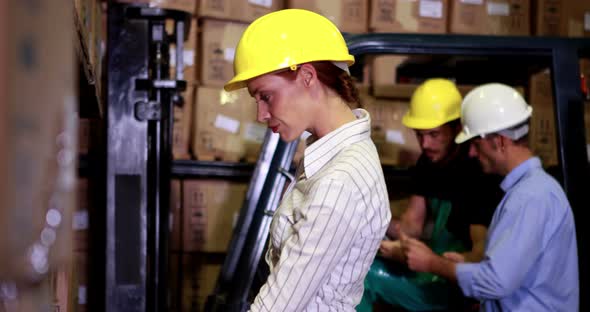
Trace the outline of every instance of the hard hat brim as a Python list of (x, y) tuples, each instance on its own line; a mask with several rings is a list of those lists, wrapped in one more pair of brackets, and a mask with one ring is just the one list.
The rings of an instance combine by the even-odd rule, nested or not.
[(402, 124), (407, 127), (413, 129), (425, 130), (432, 129), (439, 127), (449, 122), (460, 118), (460, 115), (452, 116), (444, 120), (430, 120), (412, 117), (407, 112), (402, 118)]
[[(242, 88), (246, 87), (247, 81), (260, 76), (271, 73), (287, 69), (291, 66), (286, 66), (281, 68), (275, 69), (264, 69), (255, 72), (251, 71), (243, 72), (237, 75), (224, 85), (224, 90), (228, 92), (236, 90)], [(342, 59), (334, 59), (326, 60), (324, 61), (341, 62), (345, 62), (350, 68), (355, 62), (354, 56), (349, 54)], [(314, 62), (323, 60), (310, 60), (308, 61), (304, 61), (294, 65), (300, 65), (306, 63)]]
[(461, 144), (469, 140), (470, 140), (476, 136), (478, 135), (476, 134), (469, 135), (462, 130), (456, 137), (455, 139), (455, 143), (460, 144)]

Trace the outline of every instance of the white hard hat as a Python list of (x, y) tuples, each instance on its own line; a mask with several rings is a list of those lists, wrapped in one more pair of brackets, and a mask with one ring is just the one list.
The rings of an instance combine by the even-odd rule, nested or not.
[(528, 132), (528, 125), (521, 126), (531, 115), (532, 111), (532, 107), (528, 105), (519, 92), (509, 86), (498, 83), (490, 83), (479, 86), (468, 93), (463, 100), (461, 110), (461, 120), (463, 127), (462, 131), (458, 134), (455, 140), (456, 143), (462, 143), (477, 136), (483, 136), (487, 134), (509, 132), (503, 131), (518, 126), (516, 130), (517, 136), (511, 139), (517, 139)]

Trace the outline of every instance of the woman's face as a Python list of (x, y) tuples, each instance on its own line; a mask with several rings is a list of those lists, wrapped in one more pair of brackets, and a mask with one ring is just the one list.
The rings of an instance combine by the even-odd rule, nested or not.
[[(254, 78), (247, 83), (247, 87), (250, 94), (256, 101), (257, 105), (257, 120), (262, 123), (266, 123), (268, 127), (275, 133), (279, 133), (281, 139), (288, 142), (298, 139), (305, 130), (311, 128), (311, 122), (313, 115), (311, 108), (309, 95), (302, 82), (302, 78), (299, 72), (294, 73), (290, 72), (276, 73), (271, 73)], [(295, 80), (293, 78), (286, 75), (295, 75)]]

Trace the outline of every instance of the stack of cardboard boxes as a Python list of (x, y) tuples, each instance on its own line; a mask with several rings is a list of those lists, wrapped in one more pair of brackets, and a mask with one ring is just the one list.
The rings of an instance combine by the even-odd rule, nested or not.
[(207, 296), (211, 294), (221, 268), (223, 256), (227, 250), (236, 221), (247, 191), (247, 184), (222, 180), (200, 179), (202, 180), (173, 180), (171, 187), (171, 205), (170, 276), (169, 285), (172, 306), (170, 311), (201, 311)]
[[(446, 34), (463, 34), (525, 36), (529, 35), (590, 36), (590, 5), (581, 2), (573, 3), (562, 0), (378, 0), (318, 1), (311, 0), (253, 1), (205, 0), (199, 1), (181, 0), (142, 0), (153, 6), (183, 10), (193, 13), (195, 17), (185, 51), (190, 50), (185, 56), (194, 72), (184, 73), (187, 80), (193, 79), (194, 88), (189, 88), (185, 94), (185, 108), (177, 109), (174, 142), (174, 156), (178, 159), (241, 161), (255, 162), (266, 131), (264, 125), (256, 122), (256, 106), (245, 90), (229, 93), (222, 90), (223, 84), (233, 77), (233, 60), (237, 43), (247, 24), (263, 14), (284, 8), (298, 8), (312, 10), (329, 18), (345, 33), (383, 32)], [(397, 68), (409, 59), (404, 56), (375, 56), (370, 60), (371, 94), (376, 97), (407, 101), (417, 85), (398, 83), (396, 75)], [(416, 147), (410, 140), (408, 144), (410, 151)]]
[(533, 112), (530, 123), (529, 143), (534, 153), (540, 157), (544, 166), (553, 166), (558, 164), (557, 144), (553, 90), (552, 84), (551, 75), (549, 70), (545, 70), (532, 76), (529, 85), (529, 103), (533, 108)]
[(530, 35), (530, 0), (452, 0), (451, 3), (449, 33), (459, 34), (500, 35), (512, 35), (525, 36)]
[(541, 36), (583, 37), (590, 37), (590, 2), (586, 1), (554, 0), (539, 0), (533, 2), (533, 14), (535, 14), (535, 18), (533, 21), (533, 26), (536, 35)]
[[(553, 93), (554, 91), (550, 71), (547, 69), (532, 76), (530, 82), (529, 102), (533, 109), (530, 125), (529, 143), (534, 153), (540, 157), (544, 166), (554, 166), (558, 165), (558, 147), (555, 110)], [(590, 152), (590, 101), (586, 101), (584, 105), (584, 116), (585, 134), (588, 152)], [(582, 76), (586, 77), (590, 72), (590, 60), (584, 58), (580, 63), (580, 69)], [(588, 153), (589, 157), (590, 162), (590, 153)]]
[(326, 17), (334, 23), (342, 32), (349, 33), (365, 33), (368, 31), (367, 24), (369, 8), (369, 1), (367, 0), (326, 1), (318, 0), (287, 0), (287, 8), (304, 9), (313, 11)]
[(449, 0), (376, 0), (371, 2), (370, 29), (375, 32), (414, 33), (435, 33), (439, 34), (446, 33), (448, 16)]

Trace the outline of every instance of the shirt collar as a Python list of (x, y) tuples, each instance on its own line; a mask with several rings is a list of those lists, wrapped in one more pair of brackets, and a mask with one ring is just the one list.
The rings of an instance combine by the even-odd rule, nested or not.
[(317, 139), (312, 136), (307, 140), (308, 146), (304, 152), (303, 164), (306, 178), (310, 178), (321, 169), (337, 154), (346, 147), (357, 142), (370, 138), (370, 117), (368, 112), (363, 109), (356, 109), (352, 111), (358, 119), (351, 122), (347, 123), (336, 129), (319, 139)]
[(523, 162), (516, 167), (505, 177), (501, 183), (501, 188), (506, 192), (511, 188), (529, 171), (536, 168), (541, 168), (541, 160), (537, 157), (532, 157), (527, 160)]

